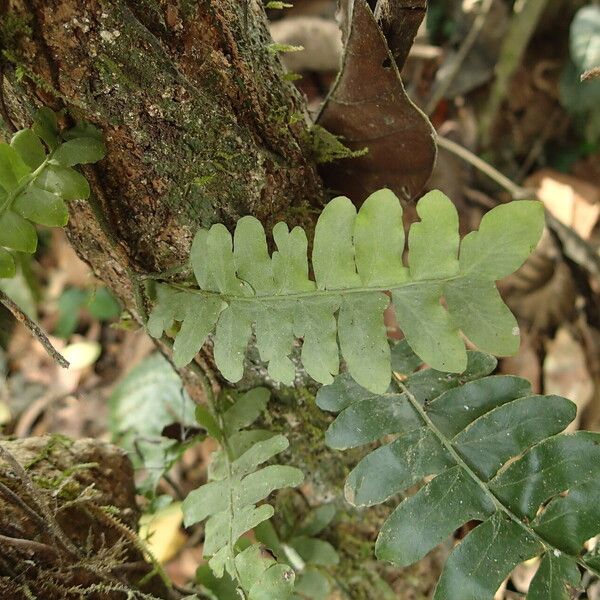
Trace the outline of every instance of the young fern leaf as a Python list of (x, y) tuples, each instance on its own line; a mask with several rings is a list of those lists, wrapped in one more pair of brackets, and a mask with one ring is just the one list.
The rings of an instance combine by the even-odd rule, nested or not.
[[(322, 568), (331, 567), (339, 563), (339, 557), (334, 547), (327, 541), (315, 537), (328, 526), (335, 516), (336, 510), (333, 504), (324, 504), (308, 513), (302, 521), (290, 523), (290, 517), (284, 518), (285, 526), (278, 532), (270, 521), (263, 522), (254, 531), (256, 539), (269, 548), (279, 561), (288, 561), (296, 572), (295, 591), (294, 600), (326, 600), (330, 597), (332, 589), (331, 576)], [(277, 514), (286, 512), (276, 510)]]
[[(390, 356), (382, 314), (390, 302), (385, 292), (390, 290), (398, 321), (414, 351), (423, 361), (445, 372), (463, 372), (468, 360), (459, 329), (482, 350), (499, 355), (511, 355), (519, 348), (518, 324), (496, 290), (495, 281), (511, 273), (523, 263), (537, 243), (543, 228), (543, 206), (537, 201), (520, 201), (496, 207), (484, 216), (479, 231), (468, 234), (460, 244), (457, 211), (449, 199), (439, 191), (427, 193), (416, 206), (421, 221), (412, 225), (408, 237), (408, 268), (402, 259), (405, 242), (401, 205), (392, 191), (383, 189), (369, 196), (358, 212), (348, 198), (338, 196), (325, 207), (316, 225), (312, 256), (315, 281), (309, 279), (306, 233), (297, 226), (290, 232), (284, 223), (277, 223), (272, 232), (277, 249), (270, 258), (261, 222), (247, 215), (238, 222), (233, 239), (221, 223), (197, 233), (191, 251), (191, 260), (199, 289), (177, 285), (160, 285), (147, 328), (153, 336), (159, 336), (177, 320), (182, 325), (174, 343), (174, 361), (181, 366), (192, 360), (210, 332), (215, 332), (214, 353), (217, 366), (229, 381), (236, 382), (242, 377), (245, 351), (254, 325), (258, 350), (274, 380), (291, 385), (296, 371), (289, 357), (294, 337), (303, 338), (301, 359), (307, 372), (317, 381), (328, 385), (339, 371), (340, 351), (354, 380), (373, 392), (384, 393), (391, 379)], [(447, 309), (439, 301), (445, 297)]]
[(400, 566), (413, 564), (469, 520), (482, 521), (453, 549), (438, 583), (434, 600), (491, 600), (505, 577), (521, 562), (541, 554), (543, 560), (526, 597), (530, 600), (569, 600), (569, 589), (578, 586), (580, 576), (578, 565), (598, 572), (597, 558), (584, 554), (584, 542), (600, 532), (600, 434), (581, 431), (573, 434), (560, 434), (576, 415), (576, 406), (562, 397), (532, 395), (528, 381), (512, 376), (487, 376), (495, 366), (494, 358), (480, 353), (469, 353), (468, 368), (462, 375), (449, 375), (430, 369), (412, 372), (419, 363), (404, 341), (394, 349), (396, 368), (395, 382), (384, 395), (375, 395), (342, 376), (319, 392), (316, 403), (327, 411), (340, 412), (325, 434), (328, 445), (336, 449), (356, 447), (395, 434), (393, 441), (385, 443), (362, 459), (347, 478), (345, 490), (347, 500), (357, 506), (371, 506), (383, 502), (428, 477), (435, 476), (416, 493), (402, 501), (383, 525), (376, 542), (376, 556)]
[[(209, 566), (216, 577), (221, 579), (226, 571), (236, 583), (241, 597), (249, 600), (284, 599), (290, 597), (293, 591), (294, 573), (288, 566), (263, 557), (259, 545), (253, 545), (240, 552), (237, 544), (240, 537), (273, 515), (273, 507), (268, 504), (256, 505), (276, 490), (301, 485), (304, 476), (299, 469), (285, 465), (271, 465), (258, 469), (261, 465), (288, 448), (287, 438), (262, 430), (246, 430), (264, 410), (269, 398), (269, 391), (264, 388), (256, 388), (239, 397), (233, 405), (215, 416), (200, 406), (197, 410), (197, 419), (222, 446), (213, 455), (209, 474), (210, 482), (188, 494), (183, 504), (185, 526), (189, 526), (207, 519), (205, 529), (204, 556), (210, 557)], [(221, 404), (225, 404), (225, 398), (221, 398)]]
[(56, 227), (65, 226), (68, 220), (68, 213), (65, 201), (77, 199), (86, 199), (90, 192), (89, 184), (83, 175), (73, 169), (74, 165), (95, 162), (103, 158), (105, 151), (100, 132), (92, 125), (79, 125), (60, 135), (55, 115), (50, 109), (41, 109), (36, 115), (33, 127), (18, 131), (12, 138), (10, 144), (0, 143), (0, 278), (9, 278), (15, 275), (15, 262), (10, 250), (34, 253), (37, 247), (37, 234), (34, 224)]

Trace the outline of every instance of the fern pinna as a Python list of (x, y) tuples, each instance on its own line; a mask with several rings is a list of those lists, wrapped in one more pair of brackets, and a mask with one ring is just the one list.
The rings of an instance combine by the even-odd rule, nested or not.
[[(519, 348), (518, 324), (496, 290), (495, 281), (518, 269), (536, 245), (543, 229), (543, 206), (537, 201), (520, 201), (496, 207), (485, 215), (478, 230), (459, 240), (458, 215), (453, 203), (439, 191), (429, 192), (416, 205), (421, 221), (412, 225), (408, 237), (408, 268), (402, 263), (405, 239), (400, 202), (390, 190), (381, 190), (368, 197), (358, 213), (349, 198), (339, 197), (328, 203), (317, 221), (312, 252), (313, 282), (309, 277), (306, 233), (279, 222), (272, 231), (277, 250), (269, 257), (265, 233), (261, 223), (250, 215), (237, 222), (234, 239), (221, 223), (197, 233), (191, 249), (191, 260), (198, 287), (159, 284), (155, 305), (148, 322), (149, 332), (157, 338), (176, 321), (182, 323), (174, 344), (174, 361), (179, 367), (190, 362), (213, 330), (215, 362), (226, 379), (235, 383), (242, 377), (245, 351), (254, 325), (258, 350), (274, 380), (291, 385), (296, 371), (289, 357), (295, 337), (303, 338), (301, 358), (308, 375), (327, 385), (339, 371), (340, 350), (351, 376), (366, 389), (383, 394), (390, 383), (390, 357), (383, 317), (391, 293), (397, 320), (414, 352), (430, 365), (446, 372), (463, 372), (468, 360), (460, 330), (483, 351), (508, 356)], [(444, 297), (447, 308), (439, 302)]]
[(210, 482), (191, 492), (186, 498), (183, 505), (185, 524), (189, 526), (207, 519), (205, 528), (204, 555), (214, 576), (221, 578), (227, 573), (235, 583), (239, 597), (249, 600), (291, 599), (295, 575), (292, 568), (262, 555), (260, 544), (248, 545), (239, 539), (245, 533), (272, 517), (274, 510), (270, 504), (255, 505), (276, 490), (299, 485), (305, 478), (299, 469), (285, 465), (271, 465), (257, 468), (288, 448), (287, 438), (261, 429), (247, 429), (265, 410), (270, 394), (266, 388), (256, 388), (239, 396), (231, 390), (222, 393), (218, 402), (218, 408), (214, 413), (203, 407), (197, 407), (197, 419), (220, 444), (221, 449), (212, 454), (209, 476)]
[(584, 551), (584, 542), (600, 532), (600, 434), (582, 431), (570, 434), (559, 433), (575, 418), (576, 406), (562, 397), (532, 395), (529, 382), (514, 376), (487, 376), (495, 369), (496, 359), (483, 353), (469, 352), (467, 369), (461, 375), (442, 373), (430, 368), (414, 372), (422, 362), (403, 341), (393, 351), (395, 379), (385, 394), (374, 394), (356, 384), (348, 375), (342, 375), (319, 391), (316, 402), (324, 410), (339, 413), (325, 434), (329, 447), (342, 450), (386, 439), (385, 443), (365, 456), (348, 476), (345, 488), (346, 499), (355, 506), (371, 506), (385, 501), (427, 478), (419, 491), (400, 502), (380, 530), (376, 545), (376, 556), (402, 567), (417, 561), (466, 522), (481, 521), (452, 551), (437, 586), (434, 600), (491, 600), (501, 583), (520, 562), (541, 555), (541, 564), (526, 596), (530, 600), (568, 600), (581, 579), (579, 566), (598, 572), (598, 557)]

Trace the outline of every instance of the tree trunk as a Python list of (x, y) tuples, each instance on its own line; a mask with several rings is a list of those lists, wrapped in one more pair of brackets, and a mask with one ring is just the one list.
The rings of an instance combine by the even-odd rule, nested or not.
[(268, 227), (284, 217), (290, 220), (289, 207), (294, 207), (295, 221), (302, 220), (303, 209), (321, 202), (322, 187), (310, 157), (304, 106), (297, 92), (286, 80), (278, 59), (271, 49), (263, 7), (234, 0), (166, 1), (144, 0), (8, 0), (8, 11), (3, 17), (1, 37), (4, 47), (4, 94), (9, 115), (18, 127), (29, 124), (31, 110), (42, 104), (57, 109), (66, 107), (68, 118), (95, 122), (103, 130), (108, 149), (107, 158), (86, 173), (91, 179), (93, 198), (89, 203), (72, 203), (68, 234), (75, 249), (123, 300), (127, 308), (135, 312), (130, 272), (160, 272), (185, 262), (196, 228), (222, 222), (231, 227), (239, 217), (252, 213)]

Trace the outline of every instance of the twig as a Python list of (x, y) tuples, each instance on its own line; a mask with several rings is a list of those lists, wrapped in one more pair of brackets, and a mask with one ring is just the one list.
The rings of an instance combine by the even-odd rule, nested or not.
[(62, 368), (69, 369), (70, 363), (54, 348), (47, 335), (40, 326), (27, 315), (26, 315), (22, 309), (7, 296), (4, 292), (0, 290), (0, 303), (8, 309), (18, 321), (22, 323), (30, 332), (42, 345), (50, 357), (58, 363)]
[(436, 139), (438, 146), (447, 150), (473, 166), (493, 180), (510, 193), (513, 198), (518, 199), (526, 198), (531, 196), (531, 192), (519, 186), (492, 166), (464, 147), (457, 143), (445, 137), (438, 135)]
[(426, 106), (425, 111), (428, 115), (432, 114), (435, 110), (438, 104), (447, 92), (459, 71), (463, 63), (476, 41), (482, 31), (493, 3), (493, 0), (483, 0), (483, 4), (472, 25), (468, 33), (458, 51), (453, 57), (449, 72), (434, 90)]
[(582, 82), (600, 78), (600, 66), (587, 70), (581, 76), (581, 80)]
[(58, 552), (55, 548), (49, 545), (31, 540), (10, 537), (0, 534), (0, 543), (9, 545), (20, 550), (24, 550), (31, 553), (38, 554), (43, 554), (56, 556)]
[(8, 500), (20, 508), (45, 531), (47, 531), (48, 527), (44, 519), (11, 489), (2, 482), (0, 480), (0, 493)]
[(16, 459), (9, 450), (0, 443), (0, 457), (4, 459), (12, 468), (23, 486), (29, 494), (44, 518), (45, 524), (51, 535), (62, 544), (65, 549), (74, 556), (79, 556), (79, 552), (69, 538), (65, 535), (32, 481), (23, 467)]
[(506, 96), (508, 85), (513, 74), (520, 64), (524, 53), (549, 0), (524, 0), (514, 6), (519, 7), (519, 11), (513, 14), (508, 31), (504, 39), (495, 70), (495, 80), (490, 93), (488, 102), (481, 120), (481, 137), (484, 148), (488, 146), (491, 140), (491, 134), (501, 105)]
[[(565, 255), (597, 277), (600, 277), (600, 256), (573, 230), (561, 222), (546, 209), (546, 224), (560, 238)], [(510, 193), (512, 199), (539, 198), (534, 190), (529, 190), (516, 184), (492, 166), (462, 146), (438, 134), (437, 141), (438, 146), (447, 150), (472, 165)]]

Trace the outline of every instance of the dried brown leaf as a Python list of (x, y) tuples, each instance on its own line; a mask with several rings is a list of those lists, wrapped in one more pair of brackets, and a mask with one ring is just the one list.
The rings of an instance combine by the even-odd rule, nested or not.
[[(404, 89), (397, 66), (383, 34), (366, 0), (344, 0), (341, 4), (345, 50), (342, 68), (318, 118), (318, 124), (332, 133), (343, 137), (343, 142), (353, 151), (369, 148), (365, 156), (340, 161), (322, 166), (321, 173), (327, 186), (336, 192), (343, 193), (355, 201), (363, 201), (369, 193), (384, 187), (392, 188), (406, 203), (416, 197), (423, 188), (431, 173), (435, 161), (436, 151), (433, 128), (426, 117), (409, 99)], [(406, 35), (415, 35), (408, 31)]]

